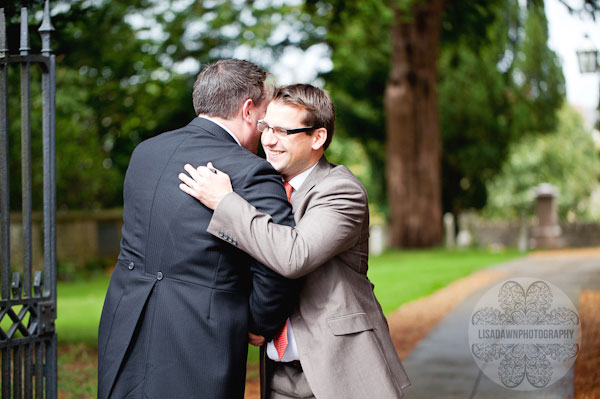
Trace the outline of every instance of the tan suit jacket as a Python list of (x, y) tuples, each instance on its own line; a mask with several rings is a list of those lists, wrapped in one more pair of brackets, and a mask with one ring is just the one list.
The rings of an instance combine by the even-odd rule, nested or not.
[(278, 273), (289, 278), (306, 277), (296, 309), (290, 318), (303, 370), (315, 397), (319, 399), (388, 398), (399, 398), (403, 396), (402, 389), (410, 384), (392, 343), (386, 319), (373, 292), (373, 284), (367, 279), (369, 222), (368, 203), (365, 189), (355, 176), (345, 167), (331, 164), (323, 157), (292, 199), (296, 228), (274, 224), (270, 216), (261, 213), (235, 193), (228, 194), (217, 207), (208, 228), (208, 232), (235, 245)]

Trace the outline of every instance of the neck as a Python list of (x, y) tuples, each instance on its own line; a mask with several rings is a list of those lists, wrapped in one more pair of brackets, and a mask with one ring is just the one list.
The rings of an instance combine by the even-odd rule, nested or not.
[(314, 154), (319, 156), (311, 156), (310, 160), (307, 163), (304, 168), (303, 168), (299, 171), (293, 174), (289, 175), (283, 174), (282, 172), (282, 176), (285, 181), (289, 181), (312, 167), (317, 163), (323, 154), (323, 152), (318, 153), (320, 154)]
[(243, 143), (242, 137), (240, 137), (240, 133), (241, 129), (240, 130), (239, 122), (235, 119), (225, 119), (220, 117), (205, 115), (207, 114), (200, 114), (199, 117), (202, 117), (218, 123), (224, 126), (235, 135), (238, 140)]

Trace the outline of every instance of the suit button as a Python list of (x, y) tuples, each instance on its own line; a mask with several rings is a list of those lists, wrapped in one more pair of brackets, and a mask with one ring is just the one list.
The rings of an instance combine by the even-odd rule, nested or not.
[(157, 272), (156, 277), (156, 279), (160, 281), (161, 280), (163, 279), (163, 275), (162, 272), (158, 271), (160, 272)]
[(134, 268), (134, 262), (130, 262), (128, 266), (129, 271), (130, 270), (133, 270)]

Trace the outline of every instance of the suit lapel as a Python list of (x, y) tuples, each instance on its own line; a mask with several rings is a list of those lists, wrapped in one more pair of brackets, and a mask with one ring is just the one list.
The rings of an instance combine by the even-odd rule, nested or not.
[[(306, 196), (314, 187), (318, 183), (326, 177), (329, 173), (332, 167), (323, 154), (316, 166), (306, 179), (298, 191), (293, 196), (291, 200), (292, 206), (294, 210), (302, 209), (300, 205), (302, 204)], [(302, 217), (302, 215), (298, 215), (297, 217)]]

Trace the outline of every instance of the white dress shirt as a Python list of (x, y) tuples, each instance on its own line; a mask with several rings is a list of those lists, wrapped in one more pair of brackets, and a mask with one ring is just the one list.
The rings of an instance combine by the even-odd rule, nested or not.
[(233, 137), (237, 144), (241, 146), (241, 144), (237, 137), (225, 126), (212, 118), (207, 116), (197, 116), (200, 118), (206, 119), (216, 124), (220, 127), (224, 129), (227, 133)]
[[(298, 352), (291, 324), (289, 318), (286, 320), (287, 328), (288, 344), (281, 360), (283, 362), (288, 362), (296, 360), (299, 360)], [(312, 167), (292, 178), (288, 183), (292, 186), (293, 190), (291, 195), (290, 200), (300, 188), (309, 175), (316, 166), (318, 162), (312, 166)], [(267, 343), (267, 356), (274, 361), (279, 361), (279, 357), (273, 341)]]

